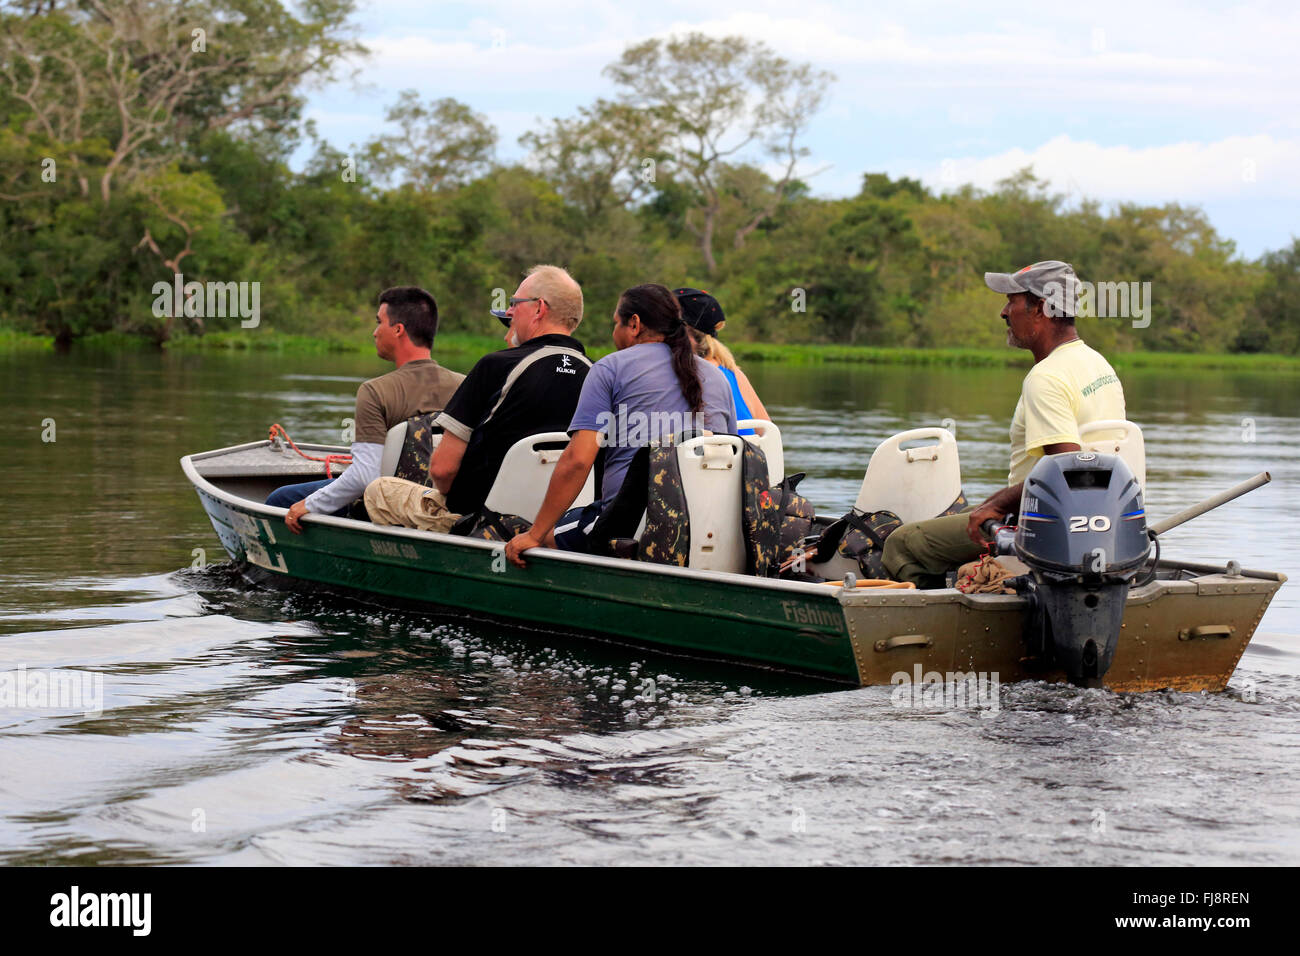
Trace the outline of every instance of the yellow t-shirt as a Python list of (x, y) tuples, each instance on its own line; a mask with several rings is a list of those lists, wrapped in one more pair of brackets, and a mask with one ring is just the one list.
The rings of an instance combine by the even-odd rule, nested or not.
[(1123, 420), (1127, 418), (1123, 388), (1112, 367), (1100, 353), (1077, 339), (1059, 345), (1026, 375), (1010, 428), (1011, 457), (1008, 485), (1013, 486), (1025, 480), (1046, 445), (1069, 442), (1079, 444), (1079, 425), (1102, 420)]

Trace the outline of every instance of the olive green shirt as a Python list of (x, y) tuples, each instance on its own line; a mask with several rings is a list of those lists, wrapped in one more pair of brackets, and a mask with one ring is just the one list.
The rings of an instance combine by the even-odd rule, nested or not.
[(431, 359), (415, 359), (386, 374), (364, 382), (357, 391), (355, 411), (355, 442), (384, 445), (389, 429), (414, 415), (437, 411), (445, 407), (465, 376), (442, 367)]

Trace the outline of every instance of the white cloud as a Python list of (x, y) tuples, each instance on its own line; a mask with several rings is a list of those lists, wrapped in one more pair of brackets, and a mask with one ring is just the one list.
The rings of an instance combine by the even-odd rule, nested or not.
[[(364, 139), (382, 128), (382, 111), (402, 89), (416, 88), (425, 99), (451, 95), (490, 117), (501, 131), (500, 158), (519, 158), (516, 136), (537, 118), (561, 117), (613, 90), (601, 72), (627, 45), (651, 37), (693, 31), (763, 40), (782, 55), (837, 74), (826, 108), (810, 128), (808, 170), (834, 165), (809, 183), (819, 195), (855, 194), (866, 170), (918, 176), (942, 188), (939, 157), (952, 156), (956, 180), (986, 186), (1028, 164), (1062, 191), (1107, 200), (1241, 204), (1295, 199), (1300, 183), (1300, 59), (1293, 48), (1300, 33), (1300, 6), (1249, 0), (1220, 8), (1171, 0), (1105, 0), (1054, 8), (1001, 0), (965, 5), (948, 0), (836, 2), (828, 0), (596, 0), (475, 0), (475, 4), (428, 4), (426, 0), (368, 0), (355, 19), (373, 56), (361, 63), (363, 90), (338, 84), (311, 97), (325, 136), (337, 144)], [(1240, 237), (1253, 229), (1251, 216), (1241, 215)]]
[(1173, 200), (1198, 202), (1221, 199), (1300, 199), (1300, 139), (1279, 139), (1264, 135), (1236, 136), (1212, 142), (1182, 142), (1145, 148), (1110, 146), (1058, 136), (1031, 150), (1016, 148), (991, 156), (954, 158), (922, 172), (923, 181), (940, 190), (967, 183), (986, 189), (1019, 169), (1032, 165), (1037, 176), (1050, 180), (1056, 190), (1067, 192), (1074, 198), (1160, 202)]

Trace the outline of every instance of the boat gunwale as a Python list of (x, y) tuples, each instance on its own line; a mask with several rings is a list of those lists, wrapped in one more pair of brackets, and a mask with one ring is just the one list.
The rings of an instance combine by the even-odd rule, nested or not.
[[(954, 601), (964, 604), (1005, 604), (1019, 608), (1026, 600), (1018, 595), (967, 594), (954, 588), (928, 589), (887, 589), (863, 588), (850, 591), (836, 584), (793, 581), (736, 573), (687, 568), (563, 551), (540, 547), (529, 553), (528, 560), (557, 561), (631, 573), (654, 574), (787, 592), (830, 599), (843, 606), (860, 607), (869, 603), (882, 606)], [(301, 521), (387, 537), (408, 538), (430, 544), (446, 544), (496, 552), (502, 545), (498, 542), (405, 527), (381, 525), (328, 515), (308, 514)], [(183, 456), (179, 462), (192, 485), (228, 505), (282, 520), (288, 510), (247, 499), (218, 487), (198, 472), (195, 462), (273, 444), (267, 439)], [(1158, 567), (1191, 571), (1203, 575), (1225, 575), (1227, 567), (1162, 557)], [(1171, 585), (1194, 582), (1190, 580), (1156, 580), (1130, 593), (1127, 600), (1145, 604)], [(1287, 580), (1285, 573), (1241, 568), (1239, 577), (1284, 584)], [(302, 443), (298, 447), (326, 451), (347, 451), (342, 446)]]
[[(781, 580), (737, 573), (686, 568), (569, 552), (539, 547), (528, 554), (528, 560), (557, 561), (623, 572), (660, 575), (767, 589), (835, 600), (839, 592), (824, 584)], [(503, 543), (412, 528), (381, 525), (328, 515), (309, 514), (300, 519), (306, 524), (317, 524), (366, 534), (412, 539), (423, 543), (468, 547), (491, 552), (502, 548)], [(268, 517), (283, 519), (288, 510), (243, 498), (216, 486), (198, 472), (193, 463), (200, 455), (207, 458), (271, 443), (265, 440), (181, 457), (180, 462), (186, 476), (194, 486), (227, 505)]]

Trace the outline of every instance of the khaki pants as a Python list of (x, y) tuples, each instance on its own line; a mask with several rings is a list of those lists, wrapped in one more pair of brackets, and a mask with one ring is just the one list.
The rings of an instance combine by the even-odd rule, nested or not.
[(972, 507), (963, 512), (906, 524), (896, 530), (886, 539), (882, 556), (885, 569), (894, 580), (911, 582), (919, 586), (942, 586), (942, 577), (945, 573), (979, 557), (985, 550), (973, 542), (966, 532)]
[(410, 527), (428, 531), (447, 532), (461, 516), (448, 511), (444, 497), (438, 489), (393, 477), (381, 477), (371, 482), (365, 489), (364, 500), (367, 511), (374, 524)]

